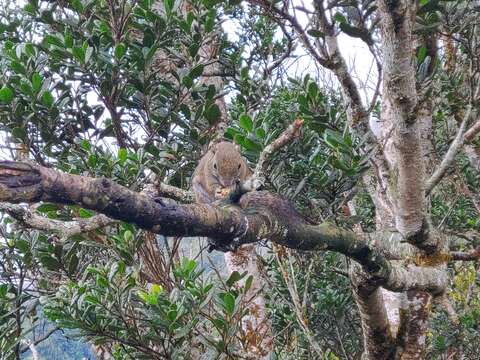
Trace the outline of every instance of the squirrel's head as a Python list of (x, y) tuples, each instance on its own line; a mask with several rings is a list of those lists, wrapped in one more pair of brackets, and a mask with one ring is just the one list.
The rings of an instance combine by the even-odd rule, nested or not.
[(211, 173), (215, 177), (216, 177), (221, 186), (225, 188), (229, 188), (235, 185), (235, 184), (245, 172), (245, 163), (240, 153), (239, 146), (229, 142), (219, 142), (212, 148), (213, 156), (209, 164)]

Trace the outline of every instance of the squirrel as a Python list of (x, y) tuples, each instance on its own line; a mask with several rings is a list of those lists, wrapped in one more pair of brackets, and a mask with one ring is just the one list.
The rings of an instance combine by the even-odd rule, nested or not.
[(238, 145), (226, 141), (222, 141), (211, 147), (199, 162), (194, 172), (192, 182), (192, 187), (196, 198), (196, 202), (201, 203), (210, 203), (223, 197), (230, 192), (239, 181), (243, 182), (251, 176), (252, 172), (248, 167), (246, 162), (242, 157)]

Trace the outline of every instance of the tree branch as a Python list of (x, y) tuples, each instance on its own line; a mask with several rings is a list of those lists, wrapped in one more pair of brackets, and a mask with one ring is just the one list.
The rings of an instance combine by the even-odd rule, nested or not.
[(455, 252), (451, 252), (450, 255), (451, 259), (455, 261), (475, 261), (480, 259), (480, 247), (476, 247), (478, 248), (465, 252), (461, 252), (457, 251)]
[(103, 214), (96, 215), (90, 218), (80, 219), (73, 221), (63, 221), (46, 218), (36, 214), (30, 210), (19, 205), (4, 203), (0, 203), (0, 211), (5, 212), (24, 226), (39, 230), (50, 231), (59, 234), (60, 238), (65, 239), (83, 233), (91, 231), (116, 223), (117, 221), (109, 218)]
[(393, 291), (403, 291), (407, 289), (422, 290), (440, 294), (445, 288), (447, 281), (444, 272), (435, 269), (410, 265), (405, 267), (390, 263), (377, 248), (373, 247), (369, 238), (360, 236), (327, 223), (316, 226), (307, 223), (287, 200), (265, 191), (250, 192), (242, 196), (237, 204), (228, 203), (206, 204), (167, 204), (144, 195), (134, 192), (107, 179), (97, 179), (62, 173), (52, 169), (20, 162), (2, 161), (0, 165), (0, 200), (12, 203), (48, 201), (65, 204), (76, 204), (102, 213), (112, 218), (133, 223), (146, 230), (167, 236), (209, 236), (213, 248), (223, 251), (232, 251), (244, 244), (267, 240), (293, 249), (322, 251), (330, 250), (339, 252), (358, 262), (377, 284)]
[(265, 177), (265, 173), (267, 170), (267, 161), (270, 156), (277, 151), (299, 136), (301, 127), (304, 121), (301, 119), (296, 119), (280, 136), (271, 143), (265, 147), (260, 156), (252, 176), (255, 178), (261, 178)]
[(167, 184), (160, 182), (155, 187), (159, 196), (167, 197), (184, 203), (193, 203), (195, 200), (195, 196), (193, 192), (186, 190)]
[(425, 192), (427, 196), (444, 176), (447, 171), (454, 161), (456, 156), (465, 142), (465, 131), (466, 127), (471, 115), (472, 110), (472, 106), (470, 105), (464, 118), (460, 126), (456, 136), (438, 167), (431, 176), (428, 180), (425, 185)]
[(472, 125), (465, 133), (464, 138), (465, 142), (467, 143), (473, 140), (476, 135), (480, 133), (480, 120), (476, 120), (478, 121)]
[(42, 338), (36, 339), (33, 343), (30, 339), (29, 342), (28, 344), (27, 342), (27, 346), (21, 349), (21, 353), (23, 353), (31, 349), (31, 346), (35, 346), (39, 344), (47, 339), (54, 333), (61, 329), (58, 327), (54, 327), (41, 337)]

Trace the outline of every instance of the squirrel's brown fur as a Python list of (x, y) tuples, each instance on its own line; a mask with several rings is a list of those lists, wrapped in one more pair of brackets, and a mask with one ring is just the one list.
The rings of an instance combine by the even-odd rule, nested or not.
[(248, 167), (239, 150), (238, 146), (229, 142), (224, 141), (216, 144), (202, 157), (197, 166), (194, 173), (192, 183), (192, 187), (196, 197), (196, 201), (200, 203), (211, 203), (219, 197), (219, 193), (224, 193), (233, 188), (238, 180), (245, 181), (252, 173)]

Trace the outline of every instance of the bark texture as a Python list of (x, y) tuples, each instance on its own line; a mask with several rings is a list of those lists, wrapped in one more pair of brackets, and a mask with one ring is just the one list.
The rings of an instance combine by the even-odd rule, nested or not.
[(178, 204), (151, 198), (142, 194), (134, 192), (107, 179), (98, 179), (62, 173), (48, 168), (19, 162), (3, 161), (0, 165), (0, 200), (13, 203), (48, 201), (63, 204), (76, 204), (102, 213), (112, 218), (133, 223), (142, 228), (158, 234), (169, 236), (208, 236), (211, 240), (211, 248), (223, 251), (233, 251), (242, 245), (268, 240), (287, 247), (300, 250), (330, 250), (342, 253), (359, 263), (377, 285), (395, 291), (416, 290), (427, 291), (435, 294), (444, 292), (447, 281), (446, 275), (434, 267), (425, 267), (414, 265), (400, 266), (387, 259), (390, 253), (389, 248), (382, 248), (382, 241), (377, 242), (381, 246), (375, 246), (370, 236), (361, 237), (350, 231), (339, 228), (331, 224), (312, 225), (306, 222), (287, 200), (266, 191), (250, 192), (241, 196), (238, 203), (232, 203), (228, 201), (212, 204)]

